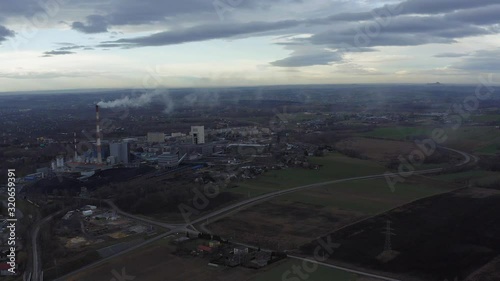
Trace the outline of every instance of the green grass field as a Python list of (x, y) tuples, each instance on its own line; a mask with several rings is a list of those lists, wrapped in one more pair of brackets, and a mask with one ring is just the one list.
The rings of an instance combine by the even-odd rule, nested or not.
[[(322, 266), (318, 266), (316, 270), (310, 273), (308, 273), (302, 269), (302, 261), (294, 260), (288, 260), (288, 261), (272, 266), (260, 273), (249, 281), (268, 281), (291, 280), (325, 281), (353, 281), (357, 280), (357, 275), (355, 274)], [(308, 275), (305, 279), (301, 279), (298, 275), (293, 274), (292, 270), (293, 266), (300, 267), (302, 272)], [(313, 268), (313, 266), (306, 263), (306, 268)], [(283, 275), (288, 271), (292, 272), (288, 275)]]
[(370, 180), (361, 180), (345, 182), (327, 185), (327, 186), (285, 195), (276, 200), (292, 202), (298, 202), (328, 207), (342, 210), (351, 211), (365, 215), (373, 215), (390, 209), (407, 202), (445, 192), (450, 190), (450, 188), (437, 185), (433, 185), (425, 183), (399, 183), (395, 186), (394, 193), (390, 188), (385, 179), (372, 179)]
[(500, 153), (500, 140), (499, 142), (493, 143), (480, 148), (475, 151), (479, 153), (482, 154), (488, 154), (492, 155), (498, 153)]
[(475, 122), (500, 122), (500, 115), (496, 114), (487, 114), (483, 115), (476, 115), (471, 117), (471, 119)]
[(363, 136), (368, 136), (375, 137), (392, 139), (397, 140), (403, 140), (407, 138), (405, 137), (411, 136), (424, 135), (430, 133), (432, 129), (423, 127), (383, 127), (381, 128), (377, 128), (370, 132), (364, 133), (363, 132)]
[(445, 181), (452, 182), (457, 182), (461, 181), (470, 180), (472, 184), (477, 184), (482, 185), (486, 184), (500, 180), (500, 172), (487, 171), (483, 170), (472, 170), (458, 173), (438, 175), (433, 177), (433, 178)]
[(351, 158), (337, 153), (333, 153), (323, 157), (311, 157), (309, 162), (317, 164), (324, 165), (318, 170), (296, 168), (292, 168), (281, 170), (270, 171), (262, 175), (255, 179), (245, 181), (238, 184), (238, 187), (230, 189), (231, 192), (246, 195), (250, 194), (251, 197), (267, 193), (278, 190), (315, 183), (344, 178), (369, 175), (384, 173), (387, 169), (375, 162)]
[(455, 130), (451, 128), (445, 128), (444, 125), (440, 127), (385, 127), (377, 128), (372, 131), (362, 134), (362, 136), (377, 137), (398, 140), (403, 140), (409, 137), (422, 135), (427, 137), (431, 136), (433, 130), (437, 128), (444, 128), (447, 139), (443, 145), (470, 151), (484, 148), (486, 153), (491, 153), (495, 145), (500, 145), (500, 131), (494, 127), (490, 126), (477, 127), (475, 126), (462, 126)]
[[(350, 181), (333, 184), (284, 195), (274, 200), (286, 203), (292, 203), (297, 202), (356, 212), (365, 215), (372, 215), (392, 208), (407, 202), (441, 193), (449, 190), (449, 188), (435, 184), (407, 182), (397, 184), (393, 193), (384, 177), (379, 179)], [(313, 170), (294, 168), (283, 170), (271, 171), (254, 179), (239, 183), (239, 186), (229, 190), (235, 193), (252, 197), (279, 190), (315, 183), (352, 177), (385, 173), (387, 169), (375, 162), (351, 158), (338, 154), (330, 154), (325, 157), (313, 157), (310, 162), (323, 165), (320, 170)]]

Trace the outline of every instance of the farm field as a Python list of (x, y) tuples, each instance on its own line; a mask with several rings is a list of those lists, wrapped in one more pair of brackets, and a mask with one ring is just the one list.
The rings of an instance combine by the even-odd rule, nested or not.
[[(418, 199), (453, 190), (458, 186), (445, 182), (422, 178), (408, 179), (408, 182), (398, 184), (393, 192), (389, 187), (384, 179), (361, 180), (328, 185), (285, 195), (230, 215), (210, 224), (209, 228), (214, 232), (224, 236), (235, 238), (239, 241), (256, 244), (266, 247), (290, 250), (308, 242), (313, 237), (330, 232), (354, 222), (383, 212)], [(278, 239), (274, 237), (286, 237), (286, 239)]]
[(424, 127), (409, 127), (398, 126), (394, 127), (381, 127), (377, 128), (370, 132), (364, 133), (361, 135), (365, 136), (383, 138), (398, 140), (404, 140), (408, 137), (420, 135), (427, 135), (433, 129)]
[[(292, 278), (298, 278), (297, 275), (292, 273), (293, 266), (302, 268), (302, 261), (288, 259), (288, 260), (281, 262), (266, 269), (265, 268), (249, 281), (266, 281), (289, 280), (295, 280)], [(307, 275), (306, 280), (311, 281), (370, 281), (365, 278), (360, 278), (355, 274), (350, 273), (330, 268), (323, 266), (318, 266), (316, 270), (311, 273), (306, 273)], [(285, 273), (289, 271), (292, 272), (288, 275)], [(375, 281), (379, 279), (370, 279)]]
[[(330, 239), (341, 245), (331, 256), (332, 261), (341, 261), (365, 268), (405, 275), (409, 278), (432, 281), (453, 280), (469, 280), (467, 277), (488, 263), (500, 253), (500, 240), (494, 234), (498, 229), (499, 214), (495, 211), (500, 201), (500, 191), (496, 190), (480, 188), (468, 188), (420, 200), (328, 235)], [(390, 220), (392, 232), (397, 234), (391, 238), (391, 251), (384, 251), (385, 243), (383, 232), (387, 225)], [(312, 250), (317, 246), (317, 241), (301, 246), (302, 255), (310, 255)], [(380, 258), (383, 252), (385, 259)], [(417, 225), (419, 231), (414, 231)]]
[[(455, 130), (452, 128), (446, 128), (444, 125), (436, 127), (431, 126), (429, 127), (383, 127), (377, 128), (370, 132), (364, 133), (361, 135), (366, 136), (384, 138), (398, 140), (404, 140), (408, 137), (424, 136), (429, 137), (434, 129), (439, 128), (443, 128), (447, 137), (447, 141), (443, 145), (467, 151), (473, 151), (485, 147), (485, 146), (499, 144), (500, 130), (492, 126), (467, 126), (463, 125)], [(491, 140), (495, 140), (493, 144)]]
[(500, 152), (500, 140), (498, 140), (494, 142), (494, 143), (486, 145), (480, 148), (476, 149), (476, 151), (477, 153), (482, 154), (493, 155)]
[(356, 159), (352, 158), (336, 153), (331, 153), (324, 157), (310, 157), (310, 162), (314, 164), (323, 165), (319, 170), (296, 168), (292, 168), (281, 170), (270, 171), (254, 179), (238, 183), (238, 187), (228, 190), (231, 192), (252, 197), (278, 190), (283, 189), (310, 184), (344, 178), (378, 174), (384, 173), (387, 169), (378, 163), (373, 161)]
[(108, 281), (114, 279), (113, 270), (119, 274), (125, 271), (127, 275), (134, 278), (134, 280), (165, 281), (191, 280), (198, 281), (220, 281), (247, 280), (256, 274), (257, 271), (240, 267), (228, 269), (224, 268), (215, 268), (207, 266), (207, 261), (201, 258), (184, 258), (171, 254), (172, 248), (167, 239), (163, 239), (154, 243), (147, 247), (142, 248), (126, 255), (120, 256), (110, 261), (91, 269), (85, 271), (85, 273), (76, 274), (67, 279), (69, 281)]
[(476, 115), (471, 117), (471, 119), (475, 122), (500, 122), (500, 114), (484, 114), (482, 115)]
[(444, 181), (451, 182), (462, 182), (470, 181), (471, 184), (479, 184), (479, 185), (488, 183), (496, 180), (500, 180), (500, 172), (487, 171), (478, 169), (472, 170), (458, 173), (438, 175), (432, 176), (432, 178)]
[[(259, 270), (250, 269), (239, 267), (231, 268), (221, 267), (217, 268), (209, 267), (206, 260), (199, 258), (184, 258), (171, 254), (174, 248), (169, 243), (170, 239), (162, 239), (145, 248), (136, 251), (131, 254), (119, 257), (111, 261), (92, 269), (88, 270), (84, 273), (75, 275), (69, 278), (68, 281), (76, 280), (81, 281), (108, 281), (114, 279), (113, 270), (120, 274), (124, 271), (126, 275), (135, 280), (170, 281), (184, 280), (207, 281), (228, 281), (233, 280), (256, 281), (269, 281), (282, 280), (282, 276), (285, 271), (296, 265), (300, 266), (302, 262), (289, 259), (282, 261)], [(376, 281), (376, 279), (359, 278), (354, 274), (349, 273), (339, 270), (331, 269), (320, 265), (317, 270), (311, 273), (308, 280), (319, 281), (327, 281), (331, 280), (342, 281)]]
[(391, 140), (373, 139), (357, 137), (354, 138), (349, 138), (336, 143), (335, 146), (336, 148), (344, 150), (353, 150), (368, 158), (368, 159), (383, 163), (388, 163), (391, 159), (396, 158), (400, 155), (406, 155), (418, 147), (412, 142), (399, 141)]

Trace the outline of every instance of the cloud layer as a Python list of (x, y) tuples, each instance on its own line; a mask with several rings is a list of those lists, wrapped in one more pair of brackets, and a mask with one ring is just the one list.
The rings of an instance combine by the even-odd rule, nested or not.
[[(500, 25), (500, 2), (496, 0), (328, 0), (218, 0), (214, 1), (198, 0), (175, 1), (171, 0), (65, 0), (43, 1), (19, 0), (3, 2), (0, 12), (0, 54), (4, 59), (13, 56), (5, 42), (9, 37), (25, 43), (19, 50), (24, 51), (14, 62), (42, 76), (43, 69), (34, 69), (38, 66), (64, 61), (82, 73), (86, 73), (98, 64), (104, 73), (137, 73), (143, 60), (149, 59), (150, 64), (170, 65), (175, 61), (176, 69), (167, 68), (169, 77), (190, 77), (185, 81), (217, 81), (221, 79), (247, 81), (246, 72), (256, 81), (273, 80), (272, 75), (308, 82), (329, 81), (329, 77), (377, 76), (373, 81), (383, 76), (392, 81), (391, 75), (413, 80), (408, 73), (430, 74), (465, 75), (473, 76), (480, 72), (499, 73)], [(32, 55), (43, 62), (25, 59), (26, 55)], [(48, 70), (64, 69), (64, 65), (56, 65)], [(236, 77), (242, 68), (245, 77)], [(119, 79), (109, 74), (108, 81)], [(0, 72), (15, 71), (4, 68)], [(14, 73), (3, 77), (17, 77)], [(56, 77), (52, 71), (47, 77)], [(246, 50), (240, 51), (234, 45)]]
[(7, 40), (8, 37), (13, 37), (15, 35), (13, 31), (8, 29), (5, 27), (1, 25), (0, 26), (0, 45), (1, 43), (1, 42)]

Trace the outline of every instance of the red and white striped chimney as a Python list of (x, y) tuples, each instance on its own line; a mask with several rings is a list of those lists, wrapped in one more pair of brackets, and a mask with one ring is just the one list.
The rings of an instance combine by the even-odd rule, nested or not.
[(101, 142), (101, 136), (100, 127), (99, 122), (100, 124), (99, 113), (99, 107), (96, 103), (96, 132), (97, 144), (96, 142), (97, 148), (97, 160), (98, 164), (102, 164)]
[(78, 160), (77, 146), (76, 133), (75, 131), (74, 134), (74, 162), (77, 162)]

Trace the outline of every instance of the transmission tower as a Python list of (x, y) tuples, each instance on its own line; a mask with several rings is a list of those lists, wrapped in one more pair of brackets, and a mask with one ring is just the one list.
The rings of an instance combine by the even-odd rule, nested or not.
[(385, 243), (384, 250), (387, 251), (392, 251), (392, 243), (391, 238), (396, 235), (391, 227), (391, 221), (389, 220), (387, 220), (385, 232), (384, 230), (382, 233), (385, 234)]

